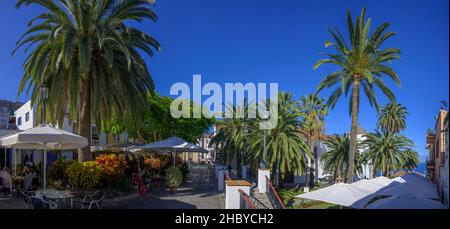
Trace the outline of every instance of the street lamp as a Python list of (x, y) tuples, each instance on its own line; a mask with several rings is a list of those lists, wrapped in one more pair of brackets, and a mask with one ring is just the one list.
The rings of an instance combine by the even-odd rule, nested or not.
[(45, 117), (46, 111), (46, 103), (48, 99), (48, 94), (49, 89), (46, 83), (44, 83), (41, 85), (40, 92), (40, 99), (43, 104), (42, 115), (42, 123), (40, 124), (45, 125), (46, 123)]

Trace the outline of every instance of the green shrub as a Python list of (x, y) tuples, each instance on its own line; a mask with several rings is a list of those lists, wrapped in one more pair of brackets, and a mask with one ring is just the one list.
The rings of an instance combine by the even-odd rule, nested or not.
[(178, 167), (174, 166), (170, 167), (166, 170), (166, 177), (165, 175), (167, 185), (172, 189), (176, 189), (181, 185), (183, 178), (183, 177), (182, 173)]
[(67, 180), (68, 179), (67, 174), (67, 169), (70, 165), (71, 163), (70, 161), (66, 161), (62, 159), (60, 159), (55, 161), (54, 161), (48, 169), (47, 174), (49, 179), (55, 181)]
[(187, 163), (182, 163), (179, 165), (178, 166), (182, 174), (183, 178), (187, 178), (186, 177), (189, 172), (189, 169)]
[(100, 166), (94, 161), (89, 161), (85, 162), (74, 162), (69, 166), (67, 170), (68, 180), (72, 187), (80, 190), (87, 191), (91, 191), (99, 187), (102, 176), (102, 172)]
[(277, 190), (277, 192), (282, 200), (285, 206), (289, 205), (289, 202), (294, 200), (294, 198), (295, 196), (303, 193), (302, 189), (300, 188), (294, 188), (286, 189), (288, 188), (285, 188)]
[(115, 190), (119, 192), (127, 192), (132, 190), (134, 186), (132, 179), (128, 177), (123, 176), (119, 178), (111, 185), (113, 189), (114, 190)]

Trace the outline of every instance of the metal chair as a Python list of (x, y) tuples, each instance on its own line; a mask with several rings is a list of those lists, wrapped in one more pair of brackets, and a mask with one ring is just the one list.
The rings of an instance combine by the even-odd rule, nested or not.
[(32, 198), (35, 194), (33, 193), (35, 192), (24, 190), (23, 189), (19, 191), (20, 196), (23, 198), (26, 210), (27, 208), (28, 210), (28, 207), (31, 203), (32, 205)]
[(84, 208), (91, 209), (93, 208), (91, 207), (97, 207), (95, 208), (100, 209), (101, 206), (103, 201), (106, 196), (106, 192), (97, 191), (92, 194), (88, 195), (85, 195), (81, 203), (81, 209), (86, 209)]
[(57, 203), (46, 198), (45, 195), (41, 194), (39, 194), (35, 196), (31, 196), (32, 203), (33, 205), (33, 209), (56, 209), (58, 208)]

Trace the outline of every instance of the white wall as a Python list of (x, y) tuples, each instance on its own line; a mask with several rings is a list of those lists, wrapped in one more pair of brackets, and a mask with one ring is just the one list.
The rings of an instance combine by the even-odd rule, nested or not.
[[(27, 101), (25, 104), (15, 111), (16, 123), (17, 128), (20, 130), (25, 130), (30, 129), (35, 127), (39, 123), (35, 120), (36, 118), (35, 116), (36, 106), (31, 106), (31, 100)], [(29, 119), (27, 122), (25, 118), (27, 112), (29, 112)], [(19, 119), (21, 119), (21, 125), (19, 125)]]
[[(318, 177), (319, 179), (323, 178), (328, 174), (323, 171), (323, 167), (321, 164), (320, 158), (327, 150), (326, 146), (323, 141), (317, 141), (316, 144), (318, 156), (317, 156), (319, 160), (318, 160), (316, 165), (315, 168), (318, 169)], [(357, 174), (357, 178), (360, 179), (368, 178), (369, 179), (373, 178), (372, 175), (372, 166), (368, 164), (364, 164), (366, 165), (363, 165), (363, 173), (361, 174)], [(306, 178), (305, 174), (300, 176), (294, 176), (294, 183), (299, 184), (303, 184), (306, 182)], [(357, 137), (358, 141), (363, 141), (367, 138), (362, 134), (358, 134)], [(367, 150), (363, 148), (359, 150), (359, 153), (363, 153), (364, 150)]]
[[(357, 174), (358, 179), (372, 179), (372, 169), (371, 162), (367, 163), (369, 164), (365, 164), (362, 166), (363, 168), (362, 174)], [(361, 142), (367, 139), (366, 138), (363, 134), (359, 134), (357, 135), (357, 139), (360, 143)], [(360, 148), (360, 150), (358, 151), (360, 154), (367, 150), (367, 146), (366, 148)]]
[(445, 144), (444, 161), (443, 166), (440, 171), (440, 179), (439, 183), (441, 196), (442, 197), (442, 201), (448, 208), (449, 206), (449, 156), (449, 138), (448, 121), (446, 124), (446, 129), (445, 136), (446, 134)]

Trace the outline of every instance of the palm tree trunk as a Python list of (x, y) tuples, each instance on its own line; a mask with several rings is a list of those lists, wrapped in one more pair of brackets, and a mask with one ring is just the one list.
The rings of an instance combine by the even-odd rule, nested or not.
[(237, 172), (237, 177), (241, 177), (242, 173), (242, 162), (241, 164), (242, 160), (241, 153), (239, 152), (237, 152), (237, 158), (236, 162), (237, 166), (236, 170)]
[(80, 106), (79, 115), (79, 121), (78, 126), (79, 130), (78, 133), (79, 135), (87, 138), (89, 144), (85, 147), (78, 150), (78, 158), (79, 162), (92, 160), (92, 156), (90, 151), (91, 139), (91, 127), (92, 123), (91, 116), (91, 84), (90, 80), (82, 80), (81, 83), (80, 97), (79, 102)]
[(276, 173), (275, 184), (278, 188), (279, 187), (281, 186), (281, 178), (280, 167), (280, 163), (279, 154), (277, 150), (276, 157), (276, 166), (275, 166), (276, 168), (275, 175)]
[(349, 157), (346, 183), (352, 183), (354, 174), (354, 166), (355, 168), (354, 160), (356, 152), (356, 146), (358, 125), (359, 103), (359, 93), (360, 85), (359, 76), (357, 75), (356, 74), (353, 86), (352, 103), (352, 109), (351, 114), (352, 118), (351, 127), (351, 133), (349, 149)]
[(316, 156), (314, 153), (314, 141), (312, 137), (312, 135), (310, 135), (309, 142), (310, 151), (312, 155), (312, 157), (310, 165), (309, 183), (310, 188), (313, 188), (316, 182), (315, 179), (316, 167), (315, 169)]

